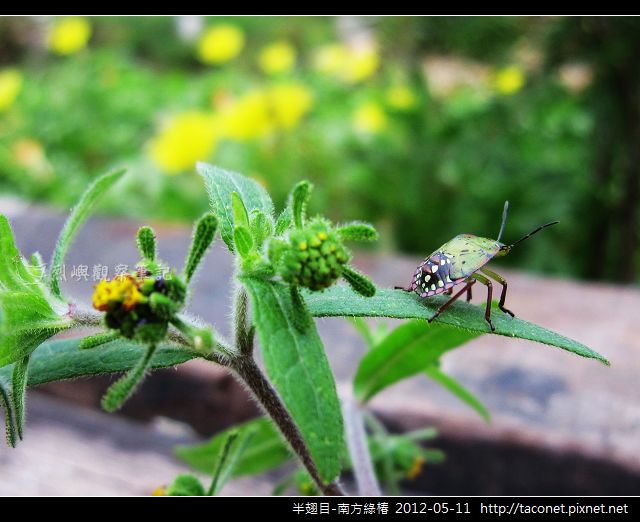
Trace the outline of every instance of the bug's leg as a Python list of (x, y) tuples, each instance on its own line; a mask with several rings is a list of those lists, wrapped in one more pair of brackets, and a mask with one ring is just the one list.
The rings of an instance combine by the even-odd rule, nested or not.
[(394, 286), (394, 289), (398, 290), (396, 289), (402, 290), (406, 292), (412, 292), (411, 286), (407, 287), (398, 286)]
[(515, 317), (514, 313), (504, 307), (505, 302), (506, 298), (507, 288), (508, 285), (506, 280), (498, 274), (484, 267), (479, 270), (486, 275), (492, 278), (500, 284), (502, 285), (502, 289), (499, 303), (499, 307), (503, 312)]
[(466, 301), (469, 302), (471, 301), (472, 297), (472, 292), (470, 284), (468, 287), (467, 285), (467, 290)]
[(428, 321), (430, 324), (434, 320), (455, 301), (475, 283), (475, 280), (469, 280), (464, 288), (452, 297), (437, 310), (437, 311)]
[(444, 292), (443, 295), (452, 295), (453, 291), (453, 290), (454, 289), (450, 288)]
[(486, 277), (476, 272), (472, 277), (476, 280), (487, 286), (487, 298), (485, 312), (485, 319), (489, 324), (492, 332), (496, 330), (491, 320), (491, 314), (492, 294), (493, 286), (490, 280)]

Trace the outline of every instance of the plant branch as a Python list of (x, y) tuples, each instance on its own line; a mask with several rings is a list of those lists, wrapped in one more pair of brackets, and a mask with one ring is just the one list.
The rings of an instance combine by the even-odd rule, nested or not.
[(240, 378), (251, 390), (266, 413), (270, 416), (303, 464), (309, 474), (320, 490), (326, 495), (345, 495), (342, 489), (336, 482), (326, 485), (321, 479), (317, 468), (298, 428), (276, 392), (253, 359), (249, 357), (238, 357), (231, 360), (231, 366)]
[(377, 496), (381, 495), (380, 488), (376, 478), (368, 446), (363, 414), (359, 406), (353, 397), (348, 397), (343, 400), (343, 409), (347, 440), (348, 447), (354, 473), (358, 489), (358, 495), (371, 496)]

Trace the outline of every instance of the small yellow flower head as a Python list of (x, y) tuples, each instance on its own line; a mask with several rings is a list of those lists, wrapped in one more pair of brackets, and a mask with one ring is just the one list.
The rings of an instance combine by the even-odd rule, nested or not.
[(310, 90), (302, 84), (296, 83), (278, 84), (269, 90), (269, 98), (271, 105), (272, 115), (277, 126), (285, 130), (289, 130), (295, 127), (301, 119), (311, 108), (313, 101), (313, 96)]
[(345, 77), (348, 82), (353, 83), (360, 82), (372, 76), (376, 71), (379, 66), (380, 60), (379, 55), (375, 47), (371, 46), (364, 47), (355, 49), (351, 51), (345, 73)]
[(228, 105), (222, 112), (220, 116), (220, 131), (223, 136), (235, 140), (244, 141), (265, 136), (273, 130), (273, 122), (271, 117), (268, 97), (266, 92), (262, 90), (256, 90), (248, 93)]
[(419, 476), (422, 470), (425, 460), (421, 455), (417, 455), (414, 460), (411, 467), (406, 474), (406, 476), (409, 480), (413, 480)]
[(142, 293), (140, 292), (138, 284), (135, 278), (129, 275), (121, 275), (110, 281), (103, 279), (95, 286), (93, 297), (93, 307), (100, 311), (108, 311), (118, 307), (125, 311), (130, 311), (138, 304), (146, 300)]
[(151, 496), (166, 496), (166, 487), (164, 486), (158, 486), (157, 488), (152, 491)]
[(413, 90), (405, 85), (396, 85), (389, 88), (386, 92), (386, 100), (388, 105), (392, 108), (399, 111), (408, 111), (416, 107), (417, 103), (417, 97)]
[(219, 122), (219, 131), (221, 136), (234, 140), (243, 141), (265, 137), (278, 130), (289, 130), (295, 127), (312, 106), (313, 98), (311, 91), (303, 85), (296, 83), (285, 83), (273, 86), (267, 89), (254, 90), (246, 94), (222, 109)]
[(258, 58), (258, 62), (260, 67), (266, 74), (273, 75), (284, 73), (289, 71), (294, 67), (296, 59), (296, 50), (292, 45), (285, 41), (278, 41), (264, 47), (260, 52)]
[(229, 24), (220, 24), (209, 27), (203, 34), (198, 44), (197, 52), (199, 58), (203, 63), (211, 65), (223, 64), (233, 59), (239, 55), (243, 48), (245, 43), (245, 36), (241, 29), (236, 26)]
[(348, 83), (357, 83), (370, 77), (375, 73), (379, 66), (380, 58), (376, 48), (372, 45), (368, 45), (355, 48), (350, 48), (337, 44), (324, 45), (319, 49), (315, 56), (314, 63), (316, 70), (322, 73), (334, 76)]
[(7, 69), (0, 71), (0, 112), (8, 109), (14, 102), (21, 90), (23, 82), (23, 78), (20, 72), (14, 69)]
[(91, 27), (89, 23), (85, 18), (76, 17), (57, 19), (49, 34), (49, 48), (55, 53), (61, 55), (71, 55), (85, 48), (91, 35)]
[(207, 159), (213, 154), (217, 141), (216, 123), (214, 117), (207, 113), (195, 111), (175, 115), (150, 143), (149, 152), (151, 157), (155, 164), (168, 174), (176, 174), (193, 168), (197, 161)]
[(319, 48), (315, 54), (314, 59), (314, 65), (317, 71), (321, 73), (335, 76), (339, 76), (344, 69), (347, 61), (348, 51), (345, 46), (338, 44), (328, 44)]
[(523, 71), (519, 66), (512, 65), (499, 70), (495, 76), (494, 81), (494, 85), (497, 92), (504, 95), (511, 95), (521, 90), (525, 83), (525, 76)]
[(368, 134), (375, 134), (380, 132), (386, 128), (387, 124), (387, 118), (385, 113), (381, 107), (376, 103), (372, 102), (368, 102), (359, 106), (355, 111), (353, 115), (353, 124), (356, 130)]

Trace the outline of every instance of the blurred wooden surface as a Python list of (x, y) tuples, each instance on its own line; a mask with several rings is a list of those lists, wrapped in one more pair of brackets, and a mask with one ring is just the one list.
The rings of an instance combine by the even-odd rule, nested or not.
[[(640, 491), (640, 388), (637, 377), (640, 371), (640, 334), (637, 327), (640, 293), (635, 287), (573, 282), (499, 270), (509, 281), (508, 306), (520, 317), (579, 340), (611, 359), (611, 367), (542, 345), (488, 334), (445, 356), (442, 368), (458, 379), (488, 406), (494, 418), (489, 426), (463, 404), (425, 378), (417, 377), (382, 392), (371, 405), (396, 427), (436, 425), (442, 434), (438, 445), (449, 449), (449, 464), (429, 468), (424, 486), (437, 493), (500, 493), (535, 494), (543, 491), (586, 494)], [(124, 412), (147, 421), (156, 414), (178, 418), (206, 435), (256, 413), (255, 407), (236, 383), (218, 369), (197, 362), (152, 376)], [(92, 219), (81, 233), (67, 260), (67, 280), (72, 265), (135, 265), (137, 258), (134, 237), (139, 224), (125, 219)], [(218, 241), (200, 271), (189, 308), (226, 334), (229, 299), (228, 280), (232, 272), (232, 259)], [(64, 217), (47, 209), (0, 199), (0, 211), (9, 215), (20, 247), (26, 254), (38, 249), (47, 260)], [(341, 388), (346, 387), (364, 351), (361, 341), (350, 325), (342, 319), (322, 319), (317, 322)], [(419, 260), (396, 256), (357, 255), (356, 264), (382, 287), (405, 283)], [(191, 235), (188, 227), (150, 223), (157, 228), (161, 258), (181, 268)], [(109, 378), (49, 385), (45, 389), (86, 405), (95, 406)], [(93, 281), (68, 281), (63, 286), (71, 295), (86, 301), (92, 290)], [(30, 415), (26, 441), (16, 452), (27, 452), (32, 420)], [(485, 297), (480, 290), (473, 301), (478, 302)]]
[[(64, 401), (31, 392), (29, 398), (29, 425), (27, 438), (15, 449), (0, 447), (0, 495), (148, 495), (159, 486), (169, 484), (178, 474), (186, 471), (185, 467), (172, 456), (175, 444), (196, 441), (189, 428), (167, 420), (159, 420), (152, 424), (144, 425), (121, 416), (108, 414), (78, 406), (71, 407)], [(222, 494), (237, 495), (251, 491), (259, 495), (270, 495), (271, 487), (267, 481), (251, 478), (229, 482)]]

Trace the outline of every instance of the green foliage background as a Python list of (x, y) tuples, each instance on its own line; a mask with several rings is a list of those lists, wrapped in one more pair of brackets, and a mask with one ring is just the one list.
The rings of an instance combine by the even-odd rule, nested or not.
[[(0, 190), (68, 208), (98, 173), (125, 164), (136, 174), (109, 196), (105, 210), (117, 214), (185, 220), (200, 216), (207, 206), (194, 169), (169, 177), (148, 158), (148, 144), (167, 116), (187, 111), (209, 111), (216, 95), (238, 96), (279, 80), (267, 77), (255, 64), (262, 46), (284, 39), (298, 50), (296, 67), (284, 79), (305, 85), (313, 94), (313, 106), (295, 128), (265, 139), (221, 143), (207, 160), (254, 176), (267, 186), (277, 206), (282, 208), (289, 187), (299, 178), (310, 179), (318, 188), (310, 213), (326, 207), (336, 220), (367, 219), (391, 234), (398, 249), (422, 256), (459, 232), (496, 235), (503, 201), (509, 198), (512, 209), (504, 238), (516, 238), (543, 222), (558, 219), (562, 223), (511, 255), (504, 263), (548, 273), (637, 282), (640, 271), (640, 172), (636, 149), (640, 138), (640, 63), (635, 58), (640, 50), (640, 22), (630, 18), (448, 17), (338, 19), (327, 17), (217, 17), (204, 20), (205, 26), (231, 22), (245, 33), (246, 45), (237, 59), (216, 67), (198, 62), (195, 42), (179, 38), (173, 18), (89, 18), (93, 32), (88, 48), (69, 56), (55, 56), (41, 43), (51, 19), (0, 18), (0, 69), (15, 68), (24, 76), (23, 88), (12, 107), (0, 113)], [(353, 85), (338, 81), (314, 69), (314, 54), (323, 45), (357, 38), (361, 32), (376, 41), (381, 63), (373, 75)], [(380, 132), (362, 133), (354, 129), (351, 116), (361, 104), (374, 104), (384, 111), (387, 123)], [(434, 55), (454, 64), (471, 79), (443, 93), (428, 62)], [(15, 144), (25, 139), (39, 143), (46, 157), (46, 167), (16, 162)], [(506, 67), (516, 67), (524, 76), (524, 85), (510, 94), (496, 92), (491, 79)], [(400, 84), (409, 87), (417, 99), (411, 111), (396, 111), (386, 103), (387, 88)], [(561, 78), (566, 64), (581, 66), (589, 78), (583, 86), (570, 88)]]

